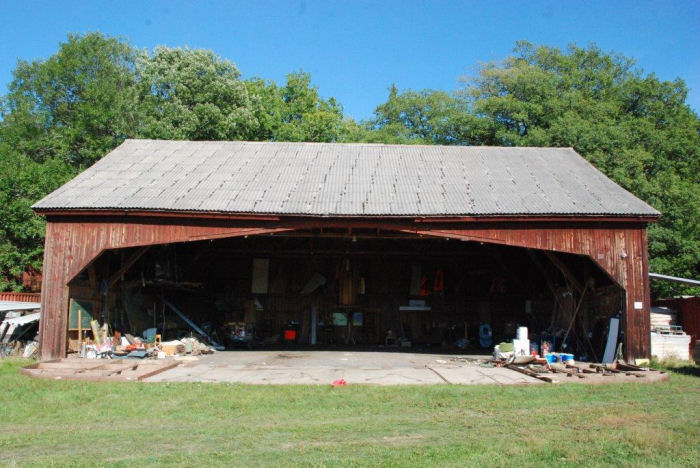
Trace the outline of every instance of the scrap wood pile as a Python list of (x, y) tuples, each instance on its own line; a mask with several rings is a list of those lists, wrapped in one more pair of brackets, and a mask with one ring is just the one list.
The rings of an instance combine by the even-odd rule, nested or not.
[(37, 303), (37, 309), (4, 311), (0, 312), (0, 356), (21, 356), (27, 358), (35, 357), (38, 353), (38, 326), (40, 315)]
[(510, 369), (548, 383), (558, 383), (566, 381), (579, 381), (591, 383), (599, 383), (605, 380), (620, 380), (618, 379), (601, 379), (601, 377), (621, 377), (652, 380), (667, 380), (667, 375), (663, 372), (618, 361), (610, 364), (586, 363), (578, 363), (571, 360), (551, 363), (548, 359), (537, 356), (522, 356), (497, 359), (492, 361), (493, 365)]
[(82, 343), (79, 353), (80, 357), (91, 359), (143, 358), (160, 359), (173, 356), (197, 355), (214, 353), (215, 349), (203, 343), (197, 338), (192, 336), (170, 341), (162, 341), (155, 328), (145, 330), (141, 338), (130, 334), (121, 335), (118, 331), (111, 333), (110, 328), (107, 324), (100, 326), (97, 320), (92, 320), (91, 325), (93, 339), (86, 337)]
[[(618, 344), (616, 353), (611, 344), (607, 346), (604, 355), (604, 359), (609, 359), (607, 364), (576, 362), (573, 354), (564, 352), (550, 352), (549, 343), (545, 341), (540, 344), (530, 341), (527, 327), (518, 327), (516, 338), (509, 342), (503, 342), (494, 346), (493, 357), (489, 364), (499, 367), (505, 367), (545, 382), (554, 383), (564, 381), (584, 381), (588, 383), (599, 383), (612, 380), (632, 380), (645, 377), (649, 381), (666, 380), (668, 376), (665, 373), (626, 363), (622, 359), (622, 343)], [(617, 375), (616, 379), (602, 379), (599, 377), (611, 377)], [(617, 360), (613, 357), (617, 353)]]
[(62, 380), (77, 380), (123, 382), (130, 381), (139, 381), (179, 365), (178, 361), (140, 360), (107, 360), (93, 361), (68, 359), (40, 362), (21, 368), (19, 373), (35, 378)]

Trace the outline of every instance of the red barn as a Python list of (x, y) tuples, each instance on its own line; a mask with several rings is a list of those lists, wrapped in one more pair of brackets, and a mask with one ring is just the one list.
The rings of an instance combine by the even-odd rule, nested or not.
[(512, 338), (516, 326), (528, 326), (533, 341), (567, 339), (567, 348), (592, 360), (599, 359), (609, 317), (619, 315), (626, 359), (650, 357), (647, 224), (660, 216), (656, 210), (615, 184), (570, 148), (467, 147), (251, 142), (208, 142), (128, 140), (90, 168), (33, 206), (47, 221), (40, 332), (41, 356), (45, 359), (64, 356), (92, 317), (114, 329), (135, 334), (152, 327), (165, 335), (176, 336), (190, 330), (169, 304), (213, 336), (230, 338), (243, 329), (258, 343), (281, 342), (292, 335), (296, 345), (388, 346), (398, 339), (404, 346), (448, 349), (465, 337), (478, 346), (478, 326), (488, 323), (496, 340)]

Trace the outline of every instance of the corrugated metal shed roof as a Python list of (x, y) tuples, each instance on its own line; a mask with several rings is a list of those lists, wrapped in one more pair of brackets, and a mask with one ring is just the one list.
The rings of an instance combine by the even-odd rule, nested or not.
[(610, 180), (570, 148), (485, 147), (263, 142), (202, 142), (146, 140), (128, 140), (84, 172), (34, 205), (35, 210), (110, 210), (185, 211), (322, 216), (482, 216), (508, 215), (657, 216), (658, 212)]
[(40, 303), (21, 302), (15, 301), (0, 301), (0, 312), (14, 311), (31, 310), (35, 310), (41, 307)]
[(22, 316), (13, 318), (5, 319), (5, 323), (7, 323), (10, 325), (17, 325), (22, 326), (31, 323), (39, 321), (41, 313), (37, 312), (35, 313), (29, 314)]

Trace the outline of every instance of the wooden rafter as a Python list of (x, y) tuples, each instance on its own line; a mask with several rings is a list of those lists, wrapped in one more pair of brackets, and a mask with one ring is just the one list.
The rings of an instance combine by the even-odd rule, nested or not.
[(106, 290), (111, 289), (128, 270), (150, 249), (150, 246), (146, 246), (140, 248), (131, 255), (114, 274), (112, 274), (106, 282)]
[(583, 286), (581, 284), (574, 275), (562, 261), (552, 252), (548, 251), (544, 251), (544, 253), (550, 261), (562, 274), (576, 291), (581, 294), (583, 290)]

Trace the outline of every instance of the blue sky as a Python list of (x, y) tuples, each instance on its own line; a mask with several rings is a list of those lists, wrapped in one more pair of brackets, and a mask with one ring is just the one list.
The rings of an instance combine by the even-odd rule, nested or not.
[(459, 77), (474, 74), (478, 63), (505, 58), (518, 39), (564, 48), (572, 42), (583, 46), (593, 42), (606, 51), (616, 51), (637, 59), (639, 67), (664, 79), (683, 78), (691, 89), (687, 104), (700, 111), (700, 1), (459, 1), (263, 1), (56, 1), (0, 0), (0, 14), (4, 25), (0, 30), (0, 93), (4, 93), (18, 58), (29, 60), (51, 56), (68, 32), (98, 31), (128, 39), (134, 46), (149, 48), (160, 45), (208, 48), (236, 63), (245, 78), (256, 75), (283, 83), (285, 73), (301, 69), (310, 72), (323, 97), (335, 96), (343, 105), (347, 114), (357, 119), (370, 118), (374, 107), (386, 99), (389, 86), (394, 82), (401, 89), (460, 89)]

